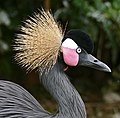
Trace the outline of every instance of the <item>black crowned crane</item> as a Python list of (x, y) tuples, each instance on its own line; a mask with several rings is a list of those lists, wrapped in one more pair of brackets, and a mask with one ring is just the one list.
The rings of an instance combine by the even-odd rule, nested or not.
[(39, 74), (39, 77), (41, 82), (54, 98), (58, 104), (58, 108), (57, 112), (53, 113), (49, 113), (48, 111), (44, 110), (42, 106), (38, 103), (32, 95), (20, 86), (14, 83), (8, 81), (0, 80), (0, 118), (86, 118), (86, 113), (85, 106), (82, 100), (80, 95), (71, 83), (68, 78), (64, 71), (68, 66), (88, 66), (96, 69), (105, 71), (109, 72), (111, 71), (108, 66), (91, 55), (93, 49), (93, 45), (89, 36), (84, 32), (78, 29), (73, 29), (69, 31), (65, 34), (61, 27), (54, 19), (50, 13), (43, 10), (39, 13), (36, 13), (25, 22), (25, 25), (20, 27), (20, 32), (15, 40), (14, 50), (17, 52), (15, 57), (18, 62), (24, 67), (25, 67), (28, 72), (37, 69)]

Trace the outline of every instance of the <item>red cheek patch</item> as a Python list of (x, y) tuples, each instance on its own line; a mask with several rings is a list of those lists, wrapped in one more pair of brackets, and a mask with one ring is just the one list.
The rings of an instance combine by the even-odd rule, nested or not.
[(76, 49), (71, 49), (66, 47), (62, 47), (63, 57), (65, 63), (70, 66), (76, 66), (78, 64), (79, 56), (76, 52)]

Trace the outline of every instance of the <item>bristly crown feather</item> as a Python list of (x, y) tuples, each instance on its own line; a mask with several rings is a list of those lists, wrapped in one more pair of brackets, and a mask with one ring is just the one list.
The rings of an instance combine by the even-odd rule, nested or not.
[(28, 20), (25, 21), (25, 26), (21, 26), (20, 31), (22, 32), (18, 34), (17, 35), (15, 41), (14, 49), (16, 52), (15, 58), (18, 62), (21, 65), (27, 69), (27, 71), (31, 71), (37, 68), (41, 71), (41, 74), (44, 71), (49, 71), (49, 69), (53, 67), (56, 62), (57, 58), (58, 57), (61, 45), (61, 41), (63, 38), (63, 32), (61, 27), (54, 19), (50, 12), (46, 12), (43, 10), (38, 12), (41, 12), (39, 13), (35, 13), (32, 18), (31, 16)]

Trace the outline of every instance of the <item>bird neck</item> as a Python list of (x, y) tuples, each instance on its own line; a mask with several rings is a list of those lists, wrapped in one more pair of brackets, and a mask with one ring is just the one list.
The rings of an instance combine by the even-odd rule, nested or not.
[(81, 98), (81, 97), (77, 91), (71, 83), (67, 77), (67, 76), (64, 72), (62, 68), (61, 69), (60, 64), (56, 63), (55, 65), (50, 72), (46, 75), (44, 74), (41, 78), (41, 80), (45, 88), (47, 89), (57, 102), (58, 104), (58, 108), (59, 112), (55, 115), (58, 115), (62, 117), (77, 118), (86, 118), (86, 113), (84, 104)]

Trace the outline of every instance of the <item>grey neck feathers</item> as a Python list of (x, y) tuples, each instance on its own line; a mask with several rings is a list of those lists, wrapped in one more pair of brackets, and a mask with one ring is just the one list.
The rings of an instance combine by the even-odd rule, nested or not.
[(86, 118), (86, 112), (84, 104), (79, 94), (74, 87), (70, 82), (63, 70), (60, 66), (59, 63), (56, 63), (54, 67), (52, 69), (47, 75), (45, 74), (43, 74), (42, 78), (41, 76), (41, 80), (44, 86), (50, 93), (55, 99), (57, 101), (58, 105), (58, 112), (54, 115), (61, 118), (63, 117), (64, 118)]

